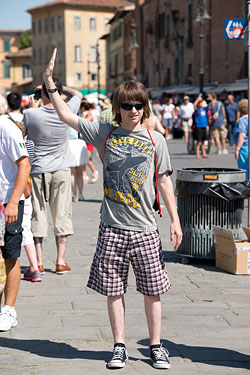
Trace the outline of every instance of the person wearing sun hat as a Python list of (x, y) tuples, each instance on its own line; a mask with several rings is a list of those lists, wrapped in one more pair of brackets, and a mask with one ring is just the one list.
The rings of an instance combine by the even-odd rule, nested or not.
[(189, 96), (185, 95), (183, 99), (184, 102), (183, 103), (180, 107), (179, 116), (179, 121), (182, 126), (184, 133), (185, 141), (186, 145), (188, 142), (189, 134), (191, 131), (193, 121), (192, 117), (194, 112), (194, 105), (189, 100)]

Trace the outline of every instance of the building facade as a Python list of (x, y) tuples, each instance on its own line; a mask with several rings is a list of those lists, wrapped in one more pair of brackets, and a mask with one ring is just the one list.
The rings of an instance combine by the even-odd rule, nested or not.
[[(201, 32), (198, 14), (199, 5), (201, 0), (137, 0), (135, 12), (139, 47), (137, 51), (137, 79), (141, 81), (148, 87), (166, 87), (176, 85), (199, 85), (200, 63), (200, 44)], [(224, 33), (224, 19), (231, 18), (246, 18), (246, 0), (237, 0), (237, 6), (235, 0), (202, 0), (205, 8), (203, 30), (204, 84), (221, 84), (230, 83), (246, 77), (247, 73), (247, 40), (225, 40)]]
[[(101, 92), (104, 92), (106, 87), (106, 54), (105, 41), (100, 39), (103, 35), (109, 31), (109, 27), (108, 22), (119, 8), (131, 4), (123, 0), (111, 0), (108, 2), (101, 0), (74, 0), (60, 1), (58, 0), (26, 10), (32, 15), (32, 33), (33, 73), (34, 85), (38, 84), (42, 81), (42, 77), (44, 70), (54, 48), (58, 47), (58, 54), (55, 69), (55, 74), (64, 84), (81, 90), (85, 94), (98, 90), (98, 83)], [(98, 43), (99, 63), (99, 72), (97, 61), (97, 45)]]
[(14, 91), (19, 92), (22, 94), (26, 92), (31, 92), (33, 85), (31, 61), (32, 57), (32, 49), (33, 48), (30, 47), (21, 49), (16, 52), (10, 52), (5, 55), (6, 59), (10, 62), (10, 68), (11, 90)]
[(110, 21), (110, 33), (105, 36), (106, 42), (106, 50), (107, 48), (106, 56), (108, 57), (107, 62), (107, 80), (106, 82), (107, 92), (110, 93), (123, 81), (132, 80), (136, 79), (135, 71), (136, 63), (136, 49), (135, 40), (133, 37), (133, 32), (135, 31), (134, 14), (135, 5), (130, 5), (132, 6), (125, 7), (116, 13), (114, 17)]
[(11, 91), (13, 81), (15, 80), (16, 70), (11, 64), (10, 59), (7, 59), (6, 55), (12, 53), (17, 53), (19, 49), (20, 39), (21, 35), (25, 30), (0, 30), (0, 94), (4, 94)]

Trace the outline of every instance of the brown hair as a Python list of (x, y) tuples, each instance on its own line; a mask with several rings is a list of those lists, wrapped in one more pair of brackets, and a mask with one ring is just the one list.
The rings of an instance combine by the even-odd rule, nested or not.
[[(58, 78), (54, 78), (53, 76), (53, 81), (57, 89), (59, 94), (61, 95), (63, 87), (62, 83)], [(42, 87), (44, 94), (49, 100), (50, 98), (45, 84), (43, 81)]]
[(114, 93), (112, 104), (112, 111), (114, 116), (114, 120), (120, 125), (122, 121), (120, 111), (120, 104), (124, 102), (141, 102), (145, 105), (142, 118), (141, 123), (150, 116), (150, 111), (148, 95), (146, 90), (143, 84), (139, 82), (135, 81), (128, 81), (120, 84), (116, 89)]
[(241, 116), (248, 114), (248, 99), (244, 99), (240, 100), (239, 105), (238, 103), (238, 108)]

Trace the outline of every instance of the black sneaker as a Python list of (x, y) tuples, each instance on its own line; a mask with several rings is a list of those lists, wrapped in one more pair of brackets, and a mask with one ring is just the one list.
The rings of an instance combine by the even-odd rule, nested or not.
[(124, 367), (126, 362), (128, 359), (128, 354), (124, 344), (119, 344), (119, 343), (114, 345), (113, 353), (112, 355), (112, 359), (107, 363), (107, 367), (110, 368), (122, 368)]
[(153, 367), (159, 369), (169, 369), (171, 365), (168, 359), (169, 354), (168, 350), (161, 345), (154, 345), (150, 346), (151, 355), (151, 359)]

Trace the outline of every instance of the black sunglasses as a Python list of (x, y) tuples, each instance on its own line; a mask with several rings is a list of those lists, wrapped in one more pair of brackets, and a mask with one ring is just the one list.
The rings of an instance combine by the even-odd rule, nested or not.
[(123, 109), (127, 111), (131, 111), (134, 106), (136, 110), (140, 110), (144, 108), (144, 103), (140, 102), (134, 103), (130, 103), (124, 102), (126, 103), (120, 103), (120, 107)]

